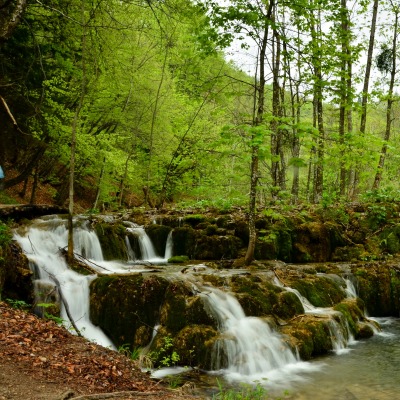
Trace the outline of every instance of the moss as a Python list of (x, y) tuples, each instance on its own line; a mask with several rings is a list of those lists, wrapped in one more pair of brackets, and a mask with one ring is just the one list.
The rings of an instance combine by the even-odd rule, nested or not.
[(2, 247), (0, 247), (0, 292), (1, 298), (8, 298), (22, 300), (28, 304), (32, 304), (34, 300), (33, 274), (29, 267), (29, 263), (27, 257), (22, 252), (21, 248), (15, 242), (11, 242), (7, 244), (3, 243)]
[(329, 307), (341, 301), (345, 298), (345, 293), (341, 286), (335, 281), (326, 277), (311, 275), (307, 275), (305, 278), (292, 281), (291, 286), (296, 289), (316, 307)]
[(214, 344), (219, 335), (218, 331), (211, 327), (206, 325), (188, 325), (178, 333), (174, 341), (175, 349), (180, 357), (180, 364), (186, 366), (196, 366), (200, 368), (209, 369), (211, 368), (211, 360)]
[(102, 248), (103, 256), (105, 260), (127, 260), (126, 244), (125, 243), (126, 228), (122, 225), (116, 224), (98, 223), (95, 228), (96, 232)]
[(315, 356), (325, 354), (331, 350), (332, 350), (332, 342), (328, 322), (328, 318), (312, 316), (310, 315), (305, 315), (295, 319), (289, 324), (282, 328), (282, 332), (293, 338), (299, 352), (300, 357), (304, 360), (307, 360)]
[[(160, 315), (160, 307), (164, 300), (165, 293), (169, 283), (163, 278), (156, 276), (150, 276), (144, 277), (138, 273), (137, 275), (121, 276), (107, 276), (99, 277), (92, 282), (90, 286), (90, 314), (93, 323), (101, 327), (117, 347), (128, 343), (133, 348), (139, 346), (143, 346), (144, 342), (149, 342), (151, 338), (151, 328), (159, 321)], [(145, 326), (150, 327), (147, 338), (143, 338), (143, 333), (141, 330), (140, 343), (134, 342), (140, 337), (136, 333), (141, 326)]]
[(383, 264), (376, 262), (370, 262), (353, 268), (353, 272), (357, 278), (358, 295), (363, 300), (368, 311), (371, 315), (378, 316), (398, 316), (399, 314), (398, 298), (396, 298), (400, 287), (395, 284), (392, 280), (392, 274), (390, 268), (387, 264)]
[(357, 323), (361, 319), (363, 319), (363, 313), (359, 307), (358, 308), (358, 303), (356, 299), (347, 299), (342, 302), (334, 306), (334, 310), (339, 311), (345, 318), (352, 333), (356, 337), (360, 336), (358, 331), (359, 327)]
[(184, 217), (184, 223), (191, 225), (193, 227), (194, 227), (200, 223), (205, 221), (206, 219), (207, 218), (203, 215), (199, 214), (194, 214), (192, 215), (188, 215)]
[(168, 259), (168, 263), (178, 264), (181, 263), (185, 263), (189, 261), (189, 257), (184, 255), (185, 256), (174, 256)]
[(266, 281), (261, 281), (259, 277), (255, 276), (243, 276), (237, 275), (232, 277), (231, 282), (232, 289), (237, 295), (239, 301), (247, 315), (259, 316), (268, 315), (273, 313), (273, 307), (278, 301), (278, 295), (282, 290), (282, 289)]
[(154, 247), (155, 251), (157, 255), (163, 257), (165, 253), (166, 244), (168, 236), (172, 228), (162, 225), (152, 224), (146, 227), (146, 232), (150, 239)]
[(192, 227), (178, 227), (180, 228), (175, 228), (172, 234), (173, 242), (173, 254), (181, 255), (185, 255), (192, 259), (194, 258), (195, 240), (195, 236), (196, 234)]
[(273, 313), (282, 319), (287, 320), (294, 317), (295, 315), (304, 313), (304, 309), (298, 297), (294, 293), (285, 291), (278, 294), (277, 299), (277, 303), (273, 307)]

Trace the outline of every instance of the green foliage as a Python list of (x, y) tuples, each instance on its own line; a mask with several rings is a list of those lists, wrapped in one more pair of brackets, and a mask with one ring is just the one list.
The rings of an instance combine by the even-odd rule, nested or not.
[(185, 263), (189, 261), (189, 257), (187, 256), (174, 256), (168, 259), (168, 263), (177, 264), (181, 263)]
[(377, 67), (381, 73), (387, 73), (391, 72), (392, 67), (393, 53), (392, 49), (390, 48), (385, 44), (384, 44), (381, 49), (380, 53), (377, 55), (376, 60)]
[(0, 221), (0, 247), (6, 246), (6, 245), (10, 244), (10, 243), (12, 239), (12, 233), (10, 229), (7, 225)]
[(217, 380), (219, 391), (218, 393), (213, 395), (212, 399), (215, 400), (264, 400), (272, 398), (268, 394), (267, 390), (259, 383), (253, 385), (249, 384), (241, 384), (239, 388), (229, 389), (225, 389), (222, 384), (219, 380)]
[(158, 364), (162, 367), (168, 367), (175, 366), (179, 362), (180, 358), (179, 354), (173, 350), (173, 339), (168, 336), (163, 337), (164, 343), (162, 347), (156, 351), (150, 352), (150, 357), (154, 364)]
[(45, 311), (44, 316), (46, 319), (54, 321), (56, 324), (61, 325), (66, 321), (62, 318), (46, 312)]
[(141, 353), (142, 349), (140, 347), (138, 348), (131, 349), (129, 344), (124, 344), (118, 347), (118, 352), (124, 355), (132, 360), (138, 360), (141, 355)]
[(7, 298), (6, 301), (12, 307), (18, 309), (27, 309), (31, 307), (31, 305), (27, 303), (23, 300), (13, 299)]

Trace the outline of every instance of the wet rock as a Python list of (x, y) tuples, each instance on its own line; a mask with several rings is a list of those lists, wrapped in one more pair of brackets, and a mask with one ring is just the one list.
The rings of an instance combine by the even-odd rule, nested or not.
[[(160, 307), (164, 300), (166, 290), (169, 284), (166, 279), (153, 275), (144, 277), (140, 274), (126, 276), (107, 276), (99, 277), (92, 282), (90, 286), (90, 313), (92, 322), (100, 327), (110, 338), (117, 347), (128, 343), (132, 348), (145, 345), (149, 343), (151, 338), (152, 329), (160, 319)], [(144, 326), (149, 329), (143, 328), (137, 333), (138, 329)]]
[(165, 252), (166, 244), (168, 236), (172, 228), (164, 225), (152, 224), (146, 227), (146, 232), (152, 242), (157, 255), (163, 257)]
[(22, 253), (22, 251), (16, 243), (12, 242), (11, 243), (0, 246), (0, 292), (3, 299), (11, 298), (25, 301), (28, 304), (33, 304), (34, 298), (33, 274), (29, 266), (28, 258)]

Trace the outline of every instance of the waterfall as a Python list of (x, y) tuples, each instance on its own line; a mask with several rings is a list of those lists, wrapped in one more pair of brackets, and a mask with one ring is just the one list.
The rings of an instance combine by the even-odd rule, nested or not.
[[(260, 318), (252, 317), (247, 317), (237, 299), (232, 295), (212, 287), (206, 287), (201, 295), (213, 314), (218, 320), (221, 333), (221, 339), (217, 341), (215, 351), (215, 369), (226, 368), (226, 373), (253, 378), (282, 368), (288, 365), (298, 363), (299, 359), (291, 350), (279, 333), (273, 331), (267, 323)], [(226, 356), (226, 366), (223, 361)]]
[(135, 261), (136, 259), (136, 257), (133, 249), (132, 248), (130, 241), (128, 236), (125, 236), (125, 243), (127, 251), (128, 262), (131, 261)]
[[(60, 284), (59, 289), (68, 306), (73, 319), (78, 328), (84, 336), (106, 347), (114, 348), (113, 344), (101, 330), (90, 322), (89, 311), (89, 283), (96, 275), (87, 276), (79, 274), (69, 269), (59, 250), (67, 246), (68, 233), (65, 221), (60, 219), (51, 219), (49, 220), (38, 220), (23, 234), (15, 233), (14, 237), (20, 245), (29, 260), (31, 265), (35, 266), (36, 279), (35, 286), (55, 288), (55, 278)], [(85, 226), (75, 228), (74, 237), (77, 249), (87, 257), (98, 257), (102, 260), (101, 248), (96, 235), (86, 230)], [(64, 325), (68, 328), (70, 324), (64, 304), (61, 304), (61, 317), (64, 321)]]
[(357, 292), (355, 287), (353, 283), (350, 278), (344, 278), (345, 284), (346, 282), (346, 286), (345, 290), (348, 298), (356, 298), (357, 296)]
[[(284, 285), (275, 277), (274, 283), (285, 290), (293, 293), (297, 296), (303, 306), (305, 314), (314, 314), (327, 316), (327, 324), (330, 334), (333, 351), (338, 354), (342, 354), (350, 351), (348, 348), (348, 344), (353, 343), (355, 340), (347, 321), (341, 312), (336, 311), (329, 307), (317, 307), (311, 304), (298, 290)], [(344, 279), (346, 286), (345, 291), (348, 298), (353, 298), (357, 297), (355, 289), (350, 279)]]
[[(140, 249), (141, 253), (141, 260), (148, 261), (154, 263), (162, 263), (167, 261), (172, 255), (172, 249), (173, 245), (172, 240), (172, 230), (169, 234), (167, 239), (164, 258), (157, 255), (151, 240), (147, 234), (144, 228), (135, 224), (131, 223), (127, 230), (129, 232), (135, 235), (138, 239)], [(127, 250), (129, 255), (129, 247)]]
[(172, 257), (173, 245), (173, 241), (172, 234), (173, 230), (171, 230), (168, 235), (166, 243), (165, 253), (164, 257), (166, 261), (170, 258)]
[(162, 259), (157, 256), (151, 241), (145, 231), (143, 227), (137, 226), (133, 227), (127, 228), (127, 231), (137, 236), (142, 257), (141, 258), (142, 260), (151, 261), (159, 261)]

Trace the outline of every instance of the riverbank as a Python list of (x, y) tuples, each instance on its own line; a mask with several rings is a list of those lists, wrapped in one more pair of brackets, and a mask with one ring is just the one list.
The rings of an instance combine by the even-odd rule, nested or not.
[(141, 371), (135, 363), (120, 353), (104, 348), (72, 334), (52, 321), (40, 319), (24, 310), (12, 308), (6, 303), (0, 302), (0, 400), (15, 400), (28, 399), (32, 400), (101, 399), (145, 399), (150, 400), (171, 399), (196, 399), (194, 395), (187, 394), (182, 390), (171, 390), (161, 381), (151, 379), (149, 375)]

